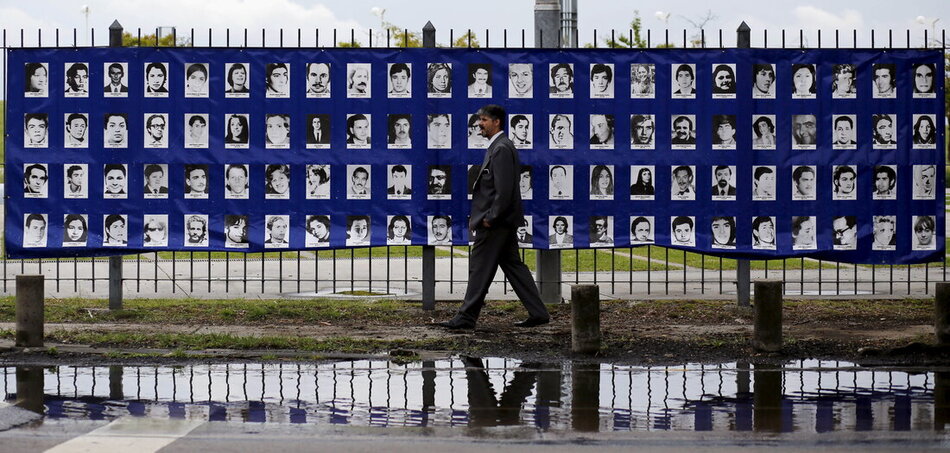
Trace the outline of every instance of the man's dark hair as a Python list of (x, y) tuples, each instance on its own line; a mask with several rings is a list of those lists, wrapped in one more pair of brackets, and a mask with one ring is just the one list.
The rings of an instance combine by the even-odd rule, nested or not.
[(755, 180), (759, 180), (762, 175), (765, 174), (773, 173), (774, 171), (770, 168), (766, 166), (760, 166), (755, 168), (754, 173), (754, 178)]
[(565, 69), (572, 80), (574, 76), (573, 71), (570, 65), (566, 63), (559, 63), (552, 67), (550, 71), (551, 78), (553, 80), (555, 76), (559, 69)]
[(330, 221), (329, 216), (321, 215), (312, 215), (307, 217), (307, 230), (313, 233), (310, 225), (315, 221), (320, 223), (324, 225), (328, 231), (330, 227)]
[(506, 118), (506, 113), (503, 107), (494, 104), (490, 104), (482, 107), (476, 112), (476, 116), (486, 116), (493, 120), (497, 120), (500, 122), (500, 126), (503, 128)]
[(153, 121), (159, 119), (163, 119), (164, 121), (164, 116), (160, 114), (153, 114), (147, 118), (146, 124), (146, 128), (150, 128), (152, 124)]
[(248, 177), (248, 169), (244, 166), (246, 165), (236, 164), (232, 164), (227, 166), (225, 174), (226, 179), (229, 175), (232, 169), (239, 169), (244, 172), (245, 177)]
[(122, 171), (123, 175), (127, 175), (127, 171), (124, 165), (122, 164), (106, 164), (104, 167), (103, 174), (104, 176), (108, 174), (109, 172), (113, 170), (117, 170)]
[(189, 126), (194, 126), (196, 122), (200, 122), (206, 125), (207, 125), (207, 121), (200, 115), (195, 114), (197, 115), (192, 115), (189, 120)]
[(71, 178), (76, 171), (81, 171), (82, 167), (78, 165), (72, 165), (66, 170), (67, 178)]
[(800, 232), (803, 223), (812, 219), (812, 216), (794, 216), (792, 224), (792, 233), (793, 237), (797, 237)]
[(840, 165), (834, 170), (833, 177), (833, 181), (836, 186), (838, 185), (838, 181), (841, 176), (846, 173), (850, 173), (856, 177), (856, 172), (851, 166), (847, 165)]
[(695, 80), (695, 76), (693, 70), (691, 66), (687, 64), (682, 64), (677, 67), (677, 68), (674, 74), (674, 79), (678, 77), (679, 72), (684, 72), (688, 73), (691, 78)]
[[(66, 70), (66, 75), (67, 79), (72, 79), (78, 75), (78, 71), (85, 71), (88, 75), (88, 66), (84, 63), (74, 63)], [(71, 80), (68, 80), (71, 85), (72, 85)]]
[(609, 65), (601, 64), (594, 64), (591, 70), (591, 79), (593, 80), (593, 75), (600, 73), (605, 73), (607, 77), (608, 83), (613, 81), (613, 72)]
[(39, 221), (43, 222), (44, 226), (47, 223), (45, 218), (44, 218), (42, 214), (29, 214), (26, 219), (25, 222), (26, 227), (28, 228), (33, 221)]
[(452, 224), (450, 216), (444, 215), (435, 215), (437, 216), (433, 216), (432, 223), (432, 225), (434, 225), (436, 220), (440, 219), (445, 220), (447, 226), (450, 228)]
[(25, 168), (24, 173), (24, 179), (27, 181), (33, 170), (38, 169), (43, 171), (44, 175), (48, 174), (47, 168), (42, 164), (31, 164)]
[(122, 73), (124, 76), (124, 70), (123, 65), (117, 62), (109, 65), (107, 72), (107, 76), (108, 75), (108, 71), (110, 71), (114, 68), (115, 68), (119, 69)]
[(69, 114), (66, 120), (66, 124), (67, 126), (71, 124), (71, 122), (75, 119), (81, 119), (88, 127), (88, 120), (85, 115), (78, 113), (72, 113), (70, 114)]
[(510, 120), (510, 127), (513, 128), (520, 122), (523, 121), (528, 121), (528, 119), (525, 115), (519, 114), (513, 116)]
[(635, 230), (637, 225), (641, 223), (647, 223), (652, 229), (652, 226), (647, 218), (643, 216), (639, 216), (634, 219), (631, 223), (631, 232), (635, 237)]
[(119, 117), (126, 123), (126, 127), (128, 127), (127, 115), (123, 113), (106, 113), (103, 118), (103, 129), (106, 129), (108, 127), (109, 119), (112, 117)]
[(895, 185), (897, 176), (896, 171), (892, 168), (885, 165), (875, 166), (875, 176), (880, 173), (885, 173), (889, 179), (891, 188)]
[(145, 72), (146, 76), (154, 67), (154, 69), (158, 69), (162, 72), (163, 76), (167, 79), (167, 71), (164, 65), (160, 63), (154, 62), (153, 63), (149, 63), (146, 68)]
[(835, 127), (836, 128), (838, 123), (841, 122), (848, 122), (851, 128), (853, 129), (854, 127), (854, 123), (852, 119), (847, 115), (841, 115), (836, 118), (833, 123), (833, 127)]
[(804, 173), (809, 172), (814, 175), (815, 171), (812, 167), (808, 166), (798, 166), (793, 172), (793, 181), (798, 182)]
[(356, 121), (361, 120), (367, 120), (368, 122), (368, 118), (363, 114), (354, 114), (347, 118), (347, 132), (349, 135), (349, 129), (352, 129), (354, 126)]
[(43, 122), (44, 127), (48, 127), (48, 115), (43, 113), (27, 113), (24, 117), (24, 125), (28, 125), (29, 121), (34, 119), (39, 120)]
[(730, 174), (732, 173), (732, 170), (730, 166), (726, 165), (717, 165), (714, 169), (714, 174), (719, 172), (721, 170), (729, 170)]
[(370, 218), (366, 215), (356, 215), (354, 216), (347, 216), (347, 230), (351, 229), (354, 223), (361, 220), (366, 222), (368, 228), (370, 224)]
[(681, 165), (674, 168), (672, 173), (674, 176), (681, 171), (685, 171), (690, 178), (694, 177), (693, 176), (693, 171), (691, 167), (686, 165)]
[(673, 125), (675, 129), (676, 124), (680, 122), (685, 121), (689, 124), (689, 128), (691, 131), (694, 130), (694, 127), (692, 119), (691, 120), (688, 116), (683, 115), (679, 116), (673, 120)]
[(694, 222), (690, 217), (686, 216), (678, 216), (674, 218), (671, 225), (673, 229), (680, 225), (684, 225), (684, 224), (689, 226), (691, 230), (694, 229)]
[(110, 229), (113, 224), (117, 222), (121, 222), (125, 223), (125, 219), (121, 215), (117, 214), (113, 214), (106, 216), (104, 223), (106, 230)]
[(404, 165), (399, 164), (392, 166), (391, 173), (393, 174), (397, 173), (401, 173), (408, 174), (408, 172)]
[(200, 164), (187, 164), (184, 166), (185, 172), (185, 176), (186, 180), (190, 178), (191, 173), (196, 170), (200, 170), (204, 172), (205, 176), (208, 176), (208, 170), (206, 165)]
[(400, 72), (405, 71), (408, 77), (411, 77), (411, 71), (408, 65), (404, 63), (394, 63), (390, 68), (389, 73), (390, 77)]
[(150, 164), (145, 167), (144, 172), (146, 179), (150, 177), (151, 174), (158, 172), (160, 172), (164, 174), (164, 171), (160, 165), (156, 164)]
[(367, 175), (368, 178), (369, 176), (369, 171), (364, 168), (365, 167), (360, 166), (356, 168), (352, 172), (351, 176), (354, 176), (359, 173), (363, 173)]

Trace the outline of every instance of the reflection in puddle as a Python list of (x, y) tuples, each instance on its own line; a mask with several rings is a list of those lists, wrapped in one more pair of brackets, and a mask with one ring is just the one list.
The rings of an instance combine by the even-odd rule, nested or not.
[(460, 358), (399, 365), (384, 361), (361, 360), (323, 364), (224, 364), (175, 367), (13, 367), (3, 367), (0, 382), (5, 400), (44, 414), (49, 419), (111, 419), (124, 416), (258, 423), (329, 424), (365, 426), (436, 426), (449, 427), (530, 426), (541, 430), (606, 431), (745, 431), (818, 433), (836, 431), (942, 431), (950, 419), (950, 373), (859, 368), (849, 363), (808, 360), (777, 366), (734, 363), (715, 365), (692, 364), (670, 367), (639, 367), (578, 363), (537, 363), (497, 358)]

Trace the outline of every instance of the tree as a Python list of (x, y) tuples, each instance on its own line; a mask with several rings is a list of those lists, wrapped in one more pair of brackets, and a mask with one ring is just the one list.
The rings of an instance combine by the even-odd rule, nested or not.
[(472, 31), (468, 30), (466, 33), (453, 41), (452, 47), (468, 47), (477, 48), (481, 46), (478, 39)]
[(175, 40), (176, 37), (172, 34), (167, 34), (158, 39), (157, 45), (156, 42), (156, 34), (142, 35), (140, 40), (138, 35), (133, 36), (130, 32), (124, 32), (122, 38), (122, 45), (125, 47), (173, 47), (184, 44), (187, 40), (183, 39), (177, 44)]
[(634, 17), (630, 24), (630, 30), (632, 30), (632, 41), (629, 35), (622, 35), (615, 40), (608, 38), (604, 38), (603, 40), (606, 46), (610, 48), (622, 47), (635, 48), (648, 48), (648, 43), (642, 38), (642, 22), (638, 10), (634, 10)]

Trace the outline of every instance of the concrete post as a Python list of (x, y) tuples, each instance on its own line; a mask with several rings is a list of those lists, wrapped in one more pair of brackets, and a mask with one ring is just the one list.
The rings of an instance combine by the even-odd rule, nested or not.
[(17, 398), (14, 405), (38, 414), (44, 414), (44, 372), (43, 367), (37, 366), (18, 366), (15, 373), (16, 377), (16, 384)]
[(561, 252), (558, 250), (546, 250), (540, 249), (536, 251), (537, 283), (543, 304), (560, 304), (562, 301), (561, 272)]
[(950, 346), (950, 283), (944, 282), (936, 283), (935, 300), (935, 332), (938, 345), (945, 346)]
[(950, 372), (943, 371), (939, 371), (934, 373), (933, 403), (934, 431), (940, 432), (944, 432), (948, 424), (950, 424)]
[(44, 275), (16, 275), (16, 290), (15, 303), (16, 331), (15, 346), (20, 347), (42, 347), (44, 343)]
[[(737, 305), (740, 307), (750, 307), (750, 292), (751, 274), (750, 261), (746, 259), (737, 259)], [(737, 29), (737, 48), (750, 48), (751, 45), (750, 40), (751, 30), (749, 26), (743, 21)]]
[(763, 352), (779, 352), (782, 348), (782, 312), (783, 282), (779, 280), (757, 280), (755, 284), (755, 302), (753, 307), (754, 329), (752, 345), (755, 350)]
[(599, 351), (601, 341), (600, 320), (599, 287), (595, 285), (572, 285), (572, 292), (571, 308), (572, 316), (572, 352), (583, 354), (593, 354)]
[(559, 0), (535, 0), (534, 12), (535, 38), (534, 42), (536, 48), (557, 48), (560, 31), (561, 21), (561, 13)]
[(123, 367), (119, 365), (109, 365), (109, 398), (112, 400), (124, 400), (123, 383)]
[(573, 430), (581, 432), (596, 432), (599, 428), (600, 367), (598, 363), (580, 363), (574, 362), (572, 366), (571, 381), (572, 386), (571, 393), (572, 397), (571, 404), (571, 421)]
[(780, 432), (782, 425), (782, 412), (781, 408), (782, 390), (782, 371), (780, 367), (774, 365), (754, 364), (754, 386), (753, 403), (754, 411), (753, 420), (754, 432)]
[[(435, 310), (435, 246), (423, 246), (422, 252), (422, 296), (423, 310)], [(436, 46), (435, 35), (436, 29), (429, 20), (423, 28), (423, 47), (431, 48)]]
[[(121, 310), (123, 305), (122, 282), (123, 277), (122, 272), (122, 256), (109, 256), (109, 310)], [(122, 37), (124, 29), (116, 19), (109, 27), (109, 47), (123, 47)]]

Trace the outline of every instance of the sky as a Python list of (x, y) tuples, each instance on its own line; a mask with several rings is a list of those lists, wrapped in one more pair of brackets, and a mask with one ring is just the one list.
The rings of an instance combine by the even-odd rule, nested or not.
[[(133, 34), (137, 28), (150, 31), (160, 26), (176, 26), (180, 37), (195, 27), (198, 46), (208, 45), (207, 29), (215, 29), (212, 45), (224, 45), (224, 29), (231, 27), (232, 45), (243, 40), (243, 28), (249, 28), (249, 45), (261, 46), (261, 29), (267, 29), (267, 45), (276, 45), (281, 27), (285, 29), (285, 42), (296, 44), (296, 29), (303, 29), (304, 45), (315, 45), (314, 28), (321, 28), (321, 45), (330, 45), (334, 27), (342, 39), (349, 39), (351, 29), (355, 30), (357, 39), (365, 44), (369, 29), (379, 30), (381, 18), (402, 28), (420, 30), (428, 19), (437, 27), (437, 42), (448, 43), (450, 28), (456, 37), (470, 27), (483, 43), (488, 28), (491, 46), (501, 45), (502, 30), (508, 29), (510, 45), (521, 45), (521, 29), (525, 29), (527, 45), (533, 45), (534, 0), (481, 0), (473, 3), (444, 0), (201, 0), (78, 0), (0, 0), (0, 28), (7, 29), (8, 41), (19, 44), (19, 28), (27, 29), (25, 45), (37, 45), (36, 28), (43, 29), (44, 44), (50, 44), (56, 28), (71, 41), (73, 27), (78, 29), (80, 36), (88, 36), (83, 30), (95, 27), (98, 46), (106, 43), (108, 26), (116, 19)], [(779, 45), (781, 29), (788, 30), (789, 44), (798, 44), (798, 29), (805, 30), (805, 45), (817, 45), (817, 30), (822, 30), (822, 46), (833, 45), (834, 29), (842, 29), (842, 46), (852, 46), (850, 30), (858, 29), (860, 46), (870, 46), (870, 30), (876, 30), (878, 40), (886, 38), (888, 29), (895, 29), (895, 44), (905, 45), (906, 30), (912, 30), (912, 44), (923, 43), (923, 29), (935, 29), (950, 28), (950, 0), (884, 0), (805, 2), (801, 1), (725, 2), (711, 3), (695, 0), (636, 1), (598, 0), (578, 0), (578, 25), (581, 44), (592, 42), (595, 28), (601, 38), (613, 29), (625, 34), (634, 15), (634, 9), (638, 9), (645, 29), (651, 29), (656, 43), (666, 27), (681, 43), (683, 28), (692, 36), (696, 24), (712, 14), (705, 27), (714, 45), (718, 44), (718, 30), (722, 28), (725, 46), (735, 45), (735, 28), (744, 20), (752, 29), (753, 46), (763, 46), (763, 30), (768, 30), (770, 47)], [(81, 11), (88, 5), (88, 17)], [(923, 15), (923, 25), (917, 21)]]

